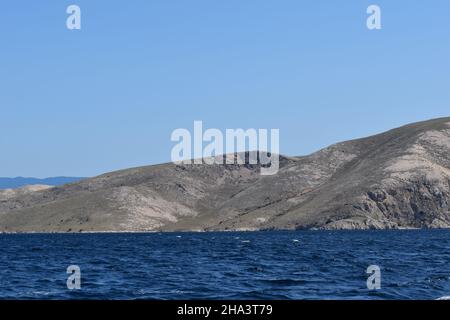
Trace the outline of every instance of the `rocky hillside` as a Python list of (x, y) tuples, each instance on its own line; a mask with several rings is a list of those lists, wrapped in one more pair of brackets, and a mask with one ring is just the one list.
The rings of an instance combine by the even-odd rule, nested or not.
[(268, 177), (260, 175), (258, 165), (186, 165), (166, 164), (130, 169), (106, 174), (63, 186), (28, 192), (0, 193), (0, 232), (140, 231), (308, 229), (431, 228), (450, 227), (450, 118), (443, 118), (409, 125), (371, 137), (339, 143), (305, 157), (281, 157), (279, 173)]

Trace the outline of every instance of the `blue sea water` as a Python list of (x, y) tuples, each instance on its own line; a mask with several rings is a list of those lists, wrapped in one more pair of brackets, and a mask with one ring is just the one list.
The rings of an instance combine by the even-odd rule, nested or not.
[[(315, 231), (196, 233), (88, 234), (0, 234), (0, 298), (5, 299), (435, 299), (450, 295), (450, 230), (407, 230), (401, 231)], [(368, 290), (366, 282), (369, 275), (365, 272), (369, 265), (378, 265), (381, 270), (381, 290)], [(67, 289), (66, 281), (69, 276), (66, 272), (68, 265), (79, 265), (81, 272), (81, 288), (72, 290)]]

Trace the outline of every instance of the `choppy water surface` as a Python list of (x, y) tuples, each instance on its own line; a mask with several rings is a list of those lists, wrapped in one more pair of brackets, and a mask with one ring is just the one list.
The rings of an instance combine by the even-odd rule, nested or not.
[[(450, 295), (450, 230), (415, 231), (345, 231), (222, 233), (75, 234), (0, 234), (0, 298), (7, 299), (357, 299), (434, 299)], [(381, 290), (368, 291), (366, 269), (370, 265), (378, 265), (381, 270)], [(81, 270), (81, 290), (68, 290), (66, 282), (68, 276), (66, 272), (68, 265), (78, 265)]]

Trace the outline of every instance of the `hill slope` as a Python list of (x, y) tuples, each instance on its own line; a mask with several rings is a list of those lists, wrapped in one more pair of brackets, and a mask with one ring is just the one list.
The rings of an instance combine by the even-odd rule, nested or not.
[(111, 231), (231, 230), (289, 229), (312, 228), (331, 229), (414, 228), (450, 227), (450, 117), (408, 125), (371, 137), (339, 143), (304, 157), (282, 157), (278, 174), (270, 176), (260, 176), (258, 165), (185, 165), (167, 164), (122, 170), (58, 187), (0, 198), (0, 231), (15, 232), (46, 231), (50, 232)]

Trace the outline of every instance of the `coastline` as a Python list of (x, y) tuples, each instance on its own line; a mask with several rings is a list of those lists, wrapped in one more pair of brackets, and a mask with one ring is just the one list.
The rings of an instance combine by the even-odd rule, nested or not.
[(250, 230), (184, 230), (156, 231), (152, 230), (146, 231), (118, 231), (114, 230), (98, 231), (87, 231), (77, 232), (69, 231), (71, 232), (55, 231), (22, 231), (0, 232), (0, 235), (26, 235), (37, 234), (50, 235), (54, 234), (59, 235), (67, 234), (71, 235), (88, 234), (198, 234), (219, 233), (223, 234), (232, 233), (245, 233), (250, 234), (254, 233), (289, 232), (304, 232), (308, 233), (323, 232), (376, 232), (403, 231), (450, 231), (450, 228), (422, 228), (405, 227), (401, 228), (370, 229), (294, 229), (272, 229)]

